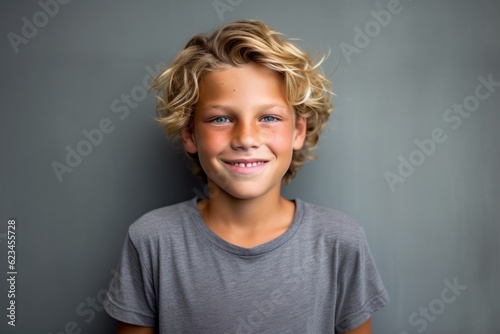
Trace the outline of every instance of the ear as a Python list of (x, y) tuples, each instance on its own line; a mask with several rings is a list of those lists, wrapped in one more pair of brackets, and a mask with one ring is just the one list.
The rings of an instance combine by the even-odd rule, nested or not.
[(305, 140), (307, 129), (307, 122), (305, 118), (301, 116), (299, 117), (298, 117), (296, 121), (294, 134), (293, 143), (293, 150), (300, 150), (303, 146)]
[(181, 135), (182, 143), (186, 152), (192, 154), (198, 153), (197, 152), (197, 145), (195, 135), (193, 129), (187, 127), (182, 130)]

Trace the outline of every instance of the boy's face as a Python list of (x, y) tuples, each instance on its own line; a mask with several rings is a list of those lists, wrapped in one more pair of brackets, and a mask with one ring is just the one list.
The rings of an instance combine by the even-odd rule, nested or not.
[(188, 153), (198, 153), (200, 164), (207, 175), (209, 184), (218, 188), (233, 197), (241, 199), (249, 199), (262, 196), (272, 191), (280, 191), (282, 178), (290, 166), (293, 150), (302, 149), (306, 132), (306, 121), (302, 118), (296, 119), (293, 108), (287, 101), (283, 84), (276, 72), (257, 64), (251, 63), (240, 68), (232, 67), (228, 69), (205, 73), (201, 78), (198, 102), (195, 107), (194, 124), (193, 130), (185, 129), (182, 134), (183, 145)]

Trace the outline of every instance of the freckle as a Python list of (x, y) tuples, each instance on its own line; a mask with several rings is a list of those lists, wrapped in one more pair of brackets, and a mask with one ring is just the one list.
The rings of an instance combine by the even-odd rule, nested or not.
[(233, 89), (233, 91), (236, 91), (236, 89)]

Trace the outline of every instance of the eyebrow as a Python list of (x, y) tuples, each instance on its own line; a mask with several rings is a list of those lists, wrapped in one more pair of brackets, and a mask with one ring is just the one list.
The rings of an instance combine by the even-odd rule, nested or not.
[[(230, 112), (234, 110), (231, 106), (218, 104), (212, 104), (214, 105), (209, 105), (202, 109), (202, 111), (205, 111), (213, 109), (220, 109), (227, 112)], [(257, 109), (261, 110), (275, 108), (280, 108), (285, 110), (289, 109), (284, 105), (279, 103), (271, 103), (269, 104), (264, 104), (256, 106)]]

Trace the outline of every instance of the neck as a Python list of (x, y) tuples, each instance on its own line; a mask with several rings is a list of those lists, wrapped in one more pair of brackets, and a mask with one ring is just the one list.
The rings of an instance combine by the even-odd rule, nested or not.
[(200, 212), (206, 223), (211, 227), (217, 225), (242, 231), (254, 231), (267, 228), (271, 225), (270, 222), (283, 220), (283, 213), (290, 210), (290, 206), (294, 207), (292, 203), (280, 195), (280, 187), (276, 187), (263, 196), (257, 198), (247, 199), (236, 198), (225, 192), (219, 188), (217, 195), (202, 201), (199, 205)]

